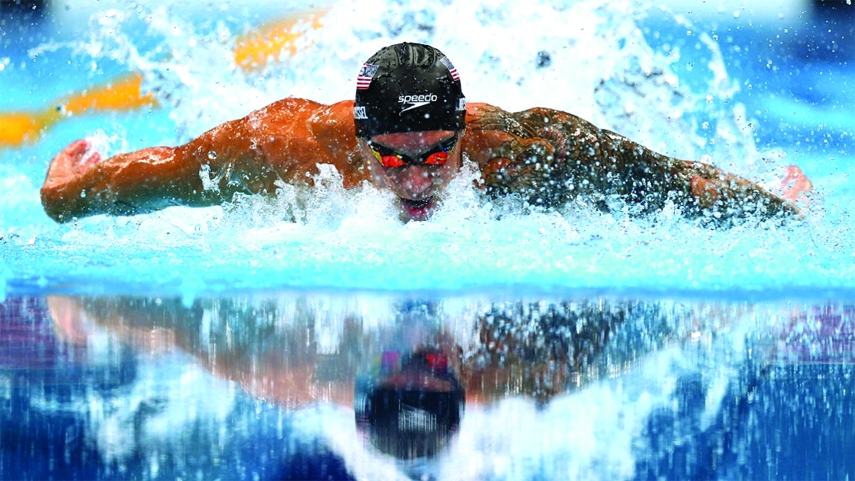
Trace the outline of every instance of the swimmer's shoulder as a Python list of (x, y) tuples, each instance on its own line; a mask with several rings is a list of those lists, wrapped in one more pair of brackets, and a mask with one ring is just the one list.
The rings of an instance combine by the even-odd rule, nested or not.
[(559, 127), (564, 130), (578, 129), (592, 132), (598, 130), (596, 126), (573, 114), (555, 109), (543, 107), (535, 107), (516, 112), (508, 111), (497, 106), (485, 103), (468, 103), (467, 107), (466, 120), (467, 132), (479, 132), (496, 131), (522, 138), (537, 138), (542, 136), (553, 127)]
[(276, 101), (249, 114), (246, 119), (267, 123), (283, 123), (290, 126), (295, 125), (317, 128), (328, 126), (332, 128), (339, 128), (349, 126), (353, 129), (353, 101), (349, 100), (337, 102), (332, 104), (325, 104), (308, 99), (289, 97)]
[(261, 145), (270, 142), (280, 144), (278, 148), (289, 157), (299, 156), (303, 152), (312, 155), (322, 155), (311, 162), (331, 163), (329, 156), (336, 157), (345, 156), (356, 147), (355, 128), (353, 117), (353, 100), (342, 101), (331, 104), (325, 104), (306, 99), (292, 97), (279, 100), (253, 112), (242, 120), (247, 130), (254, 134)]
[(585, 136), (596, 138), (598, 130), (595, 126), (572, 114), (554, 109), (537, 107), (517, 112), (511, 112), (487, 103), (469, 103), (467, 107), (464, 149), (469, 158), (481, 164), (500, 157), (514, 159), (532, 145), (539, 144), (556, 148), (568, 139), (570, 132), (576, 137)]
[(360, 180), (351, 173), (352, 158), (356, 148), (355, 126), (353, 120), (353, 100), (326, 104), (307, 99), (290, 97), (278, 100), (249, 114), (221, 133), (226, 142), (232, 142), (240, 152), (241, 163), (265, 165), (272, 169), (285, 182), (302, 182), (310, 175), (317, 174), (319, 163), (332, 165), (345, 176), (345, 183), (349, 185)]
[(511, 113), (491, 104), (483, 103), (467, 103), (465, 121), (467, 130), (501, 130), (504, 119), (510, 118)]
[(512, 155), (508, 148), (510, 137), (508, 133), (507, 124), (511, 114), (501, 108), (485, 103), (468, 103), (466, 107), (465, 131), (462, 143), (463, 152), (469, 159), (477, 163), (483, 172), (486, 167), (487, 163), (496, 158), (502, 158)]

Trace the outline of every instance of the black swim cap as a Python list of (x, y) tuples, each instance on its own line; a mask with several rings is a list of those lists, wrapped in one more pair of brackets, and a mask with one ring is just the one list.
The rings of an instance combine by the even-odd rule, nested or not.
[(402, 43), (383, 48), (368, 59), (359, 71), (354, 109), (354, 117), (357, 137), (363, 138), (388, 133), (441, 130), (459, 131), (465, 127), (465, 101), (457, 71), (445, 55), (431, 46), (413, 43)]

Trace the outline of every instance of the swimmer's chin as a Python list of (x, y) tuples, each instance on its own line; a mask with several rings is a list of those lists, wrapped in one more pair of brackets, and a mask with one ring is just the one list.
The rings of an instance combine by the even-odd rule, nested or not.
[(399, 200), (402, 212), (402, 218), (405, 220), (423, 221), (429, 218), (433, 210), (435, 202), (433, 196), (429, 197), (430, 198), (419, 200), (415, 200), (403, 198), (399, 198)]

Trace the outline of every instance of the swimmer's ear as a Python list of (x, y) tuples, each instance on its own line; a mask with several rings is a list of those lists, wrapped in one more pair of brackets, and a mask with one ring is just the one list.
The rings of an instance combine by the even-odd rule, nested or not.
[(355, 155), (353, 161), (358, 162), (364, 158), (368, 159), (371, 157), (365, 157), (370, 154), (370, 149), (368, 139), (364, 138), (357, 137), (357, 155)]
[(464, 139), (466, 130), (465, 128), (458, 130), (456, 133), (458, 139), (457, 146), (459, 146), (461, 145), (461, 141)]

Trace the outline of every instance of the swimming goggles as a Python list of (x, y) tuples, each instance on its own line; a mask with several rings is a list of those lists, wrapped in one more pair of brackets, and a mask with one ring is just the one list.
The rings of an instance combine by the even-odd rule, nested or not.
[(454, 148), (458, 140), (458, 136), (455, 132), (453, 136), (438, 143), (430, 150), (421, 154), (417, 157), (412, 157), (398, 152), (388, 147), (373, 142), (368, 139), (368, 144), (374, 156), (383, 167), (388, 168), (394, 168), (401, 167), (405, 165), (442, 165), (446, 163), (451, 152)]

